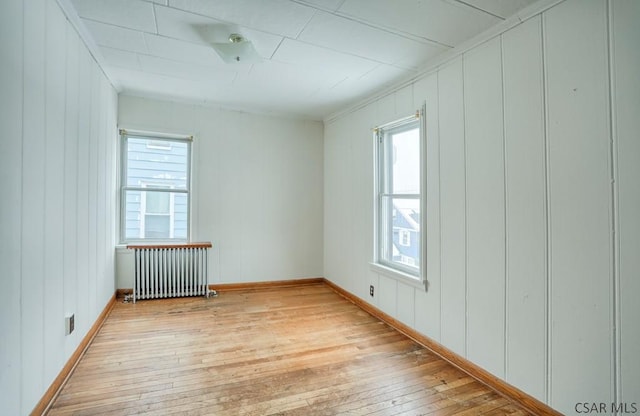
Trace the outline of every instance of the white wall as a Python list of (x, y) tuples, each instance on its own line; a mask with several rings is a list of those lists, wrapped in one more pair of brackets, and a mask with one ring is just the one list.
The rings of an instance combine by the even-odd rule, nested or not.
[[(114, 187), (117, 97), (115, 92), (55, 0), (5, 0), (0, 5), (0, 43), (2, 62), (0, 66), (0, 125), (4, 131), (0, 143), (0, 178), (2, 190), (0, 224), (0, 252), (2, 299), (0, 307), (0, 404), (2, 414), (20, 415), (31, 412), (62, 368), (114, 293), (114, 221), (115, 191)], [(65, 337), (65, 315), (69, 313), (75, 313), (75, 332)]]
[[(121, 128), (194, 135), (192, 212), (192, 241), (210, 241), (214, 244), (210, 254), (210, 283), (228, 283), (291, 279), (323, 276), (322, 252), (323, 226), (323, 127), (321, 122), (288, 119), (201, 106), (124, 96), (120, 96), (118, 123)], [(117, 254), (118, 288), (133, 288), (132, 253), (120, 248)]]
[[(633, 299), (639, 293), (640, 213), (640, 126), (637, 115), (640, 111), (640, 55), (638, 51), (640, 4), (633, 0), (567, 0), (449, 60), (418, 81), (327, 122), (325, 132), (325, 277), (538, 399), (567, 414), (574, 414), (577, 402), (618, 403), (640, 402), (640, 361), (636, 356), (640, 341), (640, 303)], [(412, 113), (426, 99), (427, 108), (427, 273), (430, 287), (425, 291), (369, 269), (373, 251), (373, 147), (371, 127)], [(367, 293), (370, 283), (377, 289), (373, 298)]]

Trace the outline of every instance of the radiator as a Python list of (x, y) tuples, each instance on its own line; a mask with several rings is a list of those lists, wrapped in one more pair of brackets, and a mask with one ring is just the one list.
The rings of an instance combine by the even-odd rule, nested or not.
[(128, 245), (127, 249), (134, 249), (134, 285), (132, 299), (134, 303), (139, 299), (149, 299), (192, 296), (209, 296), (208, 283), (208, 251), (212, 243), (205, 243), (192, 243), (165, 245)]

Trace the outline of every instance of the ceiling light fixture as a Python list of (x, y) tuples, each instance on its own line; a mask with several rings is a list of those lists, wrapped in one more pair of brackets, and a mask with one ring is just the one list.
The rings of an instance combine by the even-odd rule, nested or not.
[(225, 63), (254, 63), (259, 62), (262, 60), (255, 49), (252, 43), (239, 34), (234, 33), (229, 36), (229, 43), (211, 43), (214, 49), (223, 60)]

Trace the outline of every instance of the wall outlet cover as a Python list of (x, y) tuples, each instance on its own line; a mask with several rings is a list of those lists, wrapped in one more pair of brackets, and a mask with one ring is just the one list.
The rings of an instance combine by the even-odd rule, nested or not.
[(65, 317), (65, 324), (66, 330), (64, 334), (69, 335), (73, 332), (74, 328), (75, 314), (70, 314)]

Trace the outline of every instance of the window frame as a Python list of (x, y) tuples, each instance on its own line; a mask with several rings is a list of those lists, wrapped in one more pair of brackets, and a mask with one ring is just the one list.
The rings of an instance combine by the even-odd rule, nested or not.
[[(426, 287), (426, 159), (426, 128), (425, 105), (414, 114), (379, 126), (373, 129), (374, 143), (374, 247), (372, 269), (391, 277), (397, 278), (422, 287)], [(393, 152), (391, 142), (385, 134), (392, 130), (396, 134), (404, 128), (408, 130), (417, 127), (419, 132), (419, 170), (420, 174), (419, 193), (401, 194), (391, 192), (389, 188), (391, 177), (387, 164)], [(420, 210), (419, 231), (416, 239), (419, 244), (419, 266), (413, 267), (386, 259), (383, 252), (386, 246), (387, 251), (392, 250), (393, 244), (393, 213), (389, 211), (389, 219), (385, 221), (385, 210), (392, 210), (393, 210), (393, 198), (412, 199), (417, 199)], [(414, 238), (409, 236), (410, 241)]]
[[(151, 243), (174, 242), (190, 242), (192, 229), (191, 222), (192, 200), (192, 154), (193, 136), (177, 135), (120, 129), (119, 133), (120, 139), (120, 150), (119, 155), (120, 159), (119, 182), (119, 244), (124, 244), (146, 242)], [(186, 165), (186, 188), (182, 189), (171, 186), (164, 188), (154, 188), (153, 191), (149, 191), (149, 186), (164, 186), (164, 184), (154, 183), (148, 180), (144, 181), (138, 186), (131, 186), (127, 185), (128, 157), (128, 142), (130, 138), (148, 139), (156, 143), (161, 141), (172, 143), (178, 142), (187, 144)], [(144, 238), (144, 218), (140, 218), (141, 224), (140, 231), (137, 238), (126, 238), (126, 195), (128, 191), (140, 191), (140, 215), (144, 216), (142, 205), (146, 203), (144, 193), (149, 192), (168, 192), (170, 196), (170, 203), (169, 212), (170, 224), (174, 224), (174, 208), (171, 202), (175, 200), (175, 194), (185, 194), (187, 203), (187, 229), (185, 238), (179, 238), (173, 237), (175, 231), (170, 227), (170, 238)], [(171, 150), (172, 146), (157, 150)]]

